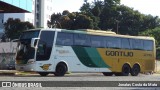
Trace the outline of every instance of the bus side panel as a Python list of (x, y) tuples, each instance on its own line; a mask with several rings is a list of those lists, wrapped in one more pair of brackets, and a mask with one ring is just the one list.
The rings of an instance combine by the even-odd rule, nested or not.
[[(81, 47), (73, 46), (74, 47), (66, 46), (56, 46), (56, 52), (54, 57), (56, 57), (55, 62), (55, 66), (60, 62), (66, 62), (68, 66), (69, 70), (69, 71), (74, 72), (99, 72), (100, 68), (103, 68), (103, 71), (107, 72), (111, 72), (110, 71), (107, 67), (108, 67), (105, 63), (105, 65), (100, 62), (104, 61), (101, 59), (99, 54), (97, 50), (96, 49), (96, 48)], [(102, 64), (99, 64), (100, 63)]]
[(135, 63), (136, 65), (136, 63), (140, 65), (141, 71), (142, 72), (153, 71), (154, 69), (155, 64), (155, 60), (154, 53), (152, 51), (132, 50), (128, 50), (112, 49), (106, 49), (98, 48), (98, 50), (105, 63), (110, 66), (112, 67), (108, 69), (110, 69), (113, 72), (121, 72), (122, 68), (122, 67), (125, 63), (129, 64), (131, 68), (132, 68)]

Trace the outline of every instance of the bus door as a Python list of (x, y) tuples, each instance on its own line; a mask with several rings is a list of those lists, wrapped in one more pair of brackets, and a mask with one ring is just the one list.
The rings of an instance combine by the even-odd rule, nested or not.
[(52, 58), (51, 60), (51, 54), (52, 52), (54, 39), (55, 33), (54, 31), (41, 31), (41, 33), (37, 48), (36, 56), (36, 60), (37, 64), (36, 62), (37, 70), (40, 71), (52, 71), (53, 69), (54, 62)]

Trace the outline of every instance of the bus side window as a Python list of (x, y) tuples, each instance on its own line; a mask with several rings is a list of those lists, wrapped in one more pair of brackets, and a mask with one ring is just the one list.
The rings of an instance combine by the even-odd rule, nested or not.
[(104, 38), (105, 37), (100, 36), (96, 36), (92, 35), (90, 36), (91, 40), (91, 46), (94, 47), (104, 48), (105, 47)]
[(117, 49), (121, 48), (121, 39), (120, 38), (112, 37), (106, 37), (105, 39), (106, 43), (106, 47), (110, 48), (114, 48)]
[(73, 34), (71, 33), (67, 33), (59, 32), (57, 37), (56, 44), (57, 45), (68, 46), (73, 45)]
[(143, 40), (137, 39), (130, 39), (130, 42), (133, 50), (143, 50)]
[(144, 40), (143, 43), (144, 50), (151, 51), (153, 50), (153, 41), (149, 40)]
[(74, 45), (80, 46), (78, 45), (83, 46), (88, 46), (86, 47), (91, 46), (90, 43), (90, 39), (89, 35), (83, 34), (74, 34)]
[(121, 38), (121, 48), (124, 49), (131, 49), (130, 45), (129, 40), (128, 38)]

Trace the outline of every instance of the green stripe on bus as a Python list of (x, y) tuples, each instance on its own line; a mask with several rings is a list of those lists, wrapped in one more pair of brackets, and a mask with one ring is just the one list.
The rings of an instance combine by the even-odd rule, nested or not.
[(96, 48), (84, 47), (83, 47), (76, 46), (72, 47), (74, 51), (79, 59), (85, 66), (90, 67), (105, 67), (109, 68), (111, 66), (106, 65), (105, 63), (98, 52)]
[(90, 67), (99, 67), (94, 63), (93, 63), (91, 59), (85, 49), (85, 48), (77, 46), (74, 46), (72, 47), (75, 53), (79, 59), (85, 66)]
[(93, 63), (97, 65), (99, 67), (105, 67), (109, 68), (111, 66), (106, 65), (104, 61), (101, 57), (96, 48), (91, 48), (85, 47), (85, 49), (87, 52)]

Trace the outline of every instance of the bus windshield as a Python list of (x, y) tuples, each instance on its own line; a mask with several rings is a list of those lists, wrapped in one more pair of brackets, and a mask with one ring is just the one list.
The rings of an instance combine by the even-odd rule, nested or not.
[(22, 35), (21, 35), (19, 40), (17, 54), (16, 59), (18, 64), (26, 64), (27, 63), (29, 59), (33, 59), (35, 54), (35, 50), (36, 49), (32, 48), (30, 44), (31, 44), (31, 39), (34, 38), (38, 38), (39, 34), (40, 31), (38, 30), (34, 31), (27, 31), (22, 33)]

